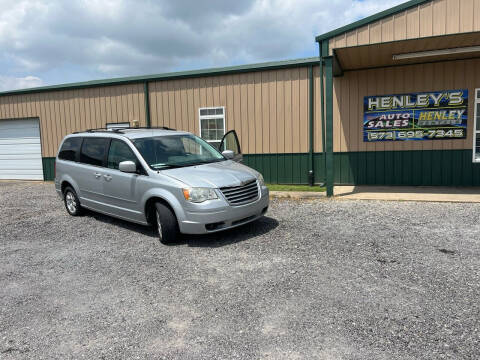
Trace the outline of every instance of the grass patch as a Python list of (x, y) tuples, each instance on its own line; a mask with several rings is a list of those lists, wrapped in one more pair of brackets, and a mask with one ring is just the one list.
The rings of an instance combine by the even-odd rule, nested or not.
[(267, 184), (267, 188), (268, 187), (270, 191), (281, 191), (302, 192), (324, 192), (326, 191), (325, 187), (321, 187), (317, 185), (312, 187), (311, 187), (307, 185), (291, 185), (271, 184)]

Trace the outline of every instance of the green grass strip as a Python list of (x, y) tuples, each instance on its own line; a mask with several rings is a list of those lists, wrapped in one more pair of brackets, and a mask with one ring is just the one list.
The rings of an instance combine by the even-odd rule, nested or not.
[(307, 185), (292, 185), (272, 184), (267, 184), (267, 188), (268, 187), (270, 191), (281, 191), (302, 192), (324, 192), (326, 191), (325, 187), (321, 187), (317, 185), (311, 187)]

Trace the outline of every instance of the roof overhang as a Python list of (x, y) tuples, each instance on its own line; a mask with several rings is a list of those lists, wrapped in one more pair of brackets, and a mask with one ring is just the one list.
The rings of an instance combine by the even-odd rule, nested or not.
[(342, 34), (353, 30), (395, 14), (406, 10), (415, 6), (417, 6), (433, 0), (411, 0), (406, 2), (389, 9), (383, 11), (365, 18), (353, 23), (339, 28), (318, 36), (316, 37), (316, 41), (319, 42), (335, 37)]
[(366, 69), (423, 63), (473, 58), (480, 58), (480, 32), (475, 32), (405, 40), (376, 44), (352, 47), (336, 48), (334, 51), (336, 69), (334, 67), (334, 73), (337, 77), (345, 71)]

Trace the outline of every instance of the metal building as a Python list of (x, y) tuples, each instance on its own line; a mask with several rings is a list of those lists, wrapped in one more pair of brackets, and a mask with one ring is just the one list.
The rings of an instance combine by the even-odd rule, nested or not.
[[(38, 179), (38, 160), (41, 156), (43, 164), (43, 179), (53, 180), (54, 160), (60, 142), (66, 134), (87, 129), (131, 124), (137, 120), (140, 126), (162, 126), (189, 131), (205, 138), (214, 145), (229, 129), (235, 129), (239, 136), (245, 161), (249, 165), (261, 169), (267, 181), (282, 183), (307, 183), (308, 173), (312, 166), (314, 152), (321, 152), (320, 109), (316, 104), (320, 103), (319, 91), (313, 92), (320, 87), (318, 58), (304, 59), (224, 68), (95, 81), (5, 92), (0, 94), (0, 143), (7, 142), (13, 146), (11, 151), (0, 146), (0, 177), (14, 179)], [(25, 155), (22, 149), (26, 134), (19, 129), (34, 124), (36, 131), (34, 141), (38, 146)], [(315, 149), (310, 146), (310, 129), (315, 128), (313, 121), (317, 122)], [(317, 167), (321, 168), (320, 156), (316, 155)], [(2, 126), (9, 126), (9, 132), (4, 132)]]
[[(412, 0), (396, 7), (317, 37), (325, 83), (326, 161), (326, 173), (329, 195), (334, 184), (417, 185), (469, 186), (480, 185), (480, 68), (480, 0)], [(405, 124), (393, 122), (397, 115), (407, 117)], [(457, 96), (456, 102), (450, 99)]]
[(480, 115), (480, 0), (412, 0), (393, 8), (317, 37), (320, 57), (232, 67), (85, 82), (0, 93), (0, 178), (40, 179), (51, 180), (53, 176), (53, 162), (59, 143), (65, 134), (90, 128), (127, 125), (137, 120), (140, 126), (166, 126), (193, 132), (214, 144), (229, 129), (237, 129), (246, 163), (262, 172), (269, 183), (309, 183), (309, 172), (317, 184), (326, 182), (328, 193), (332, 194), (334, 184), (480, 186)]

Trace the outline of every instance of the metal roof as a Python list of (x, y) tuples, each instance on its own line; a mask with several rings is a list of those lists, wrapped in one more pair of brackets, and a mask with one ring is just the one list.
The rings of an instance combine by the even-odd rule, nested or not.
[(150, 75), (126, 77), (88, 81), (31, 88), (15, 90), (0, 92), (0, 96), (23, 94), (41, 92), (65, 90), (103, 86), (108, 86), (135, 83), (142, 83), (146, 82), (186, 78), (211, 76), (260, 71), (271, 70), (285, 68), (299, 67), (319, 64), (319, 57), (304, 58), (291, 60), (277, 61), (225, 67), (165, 73)]

